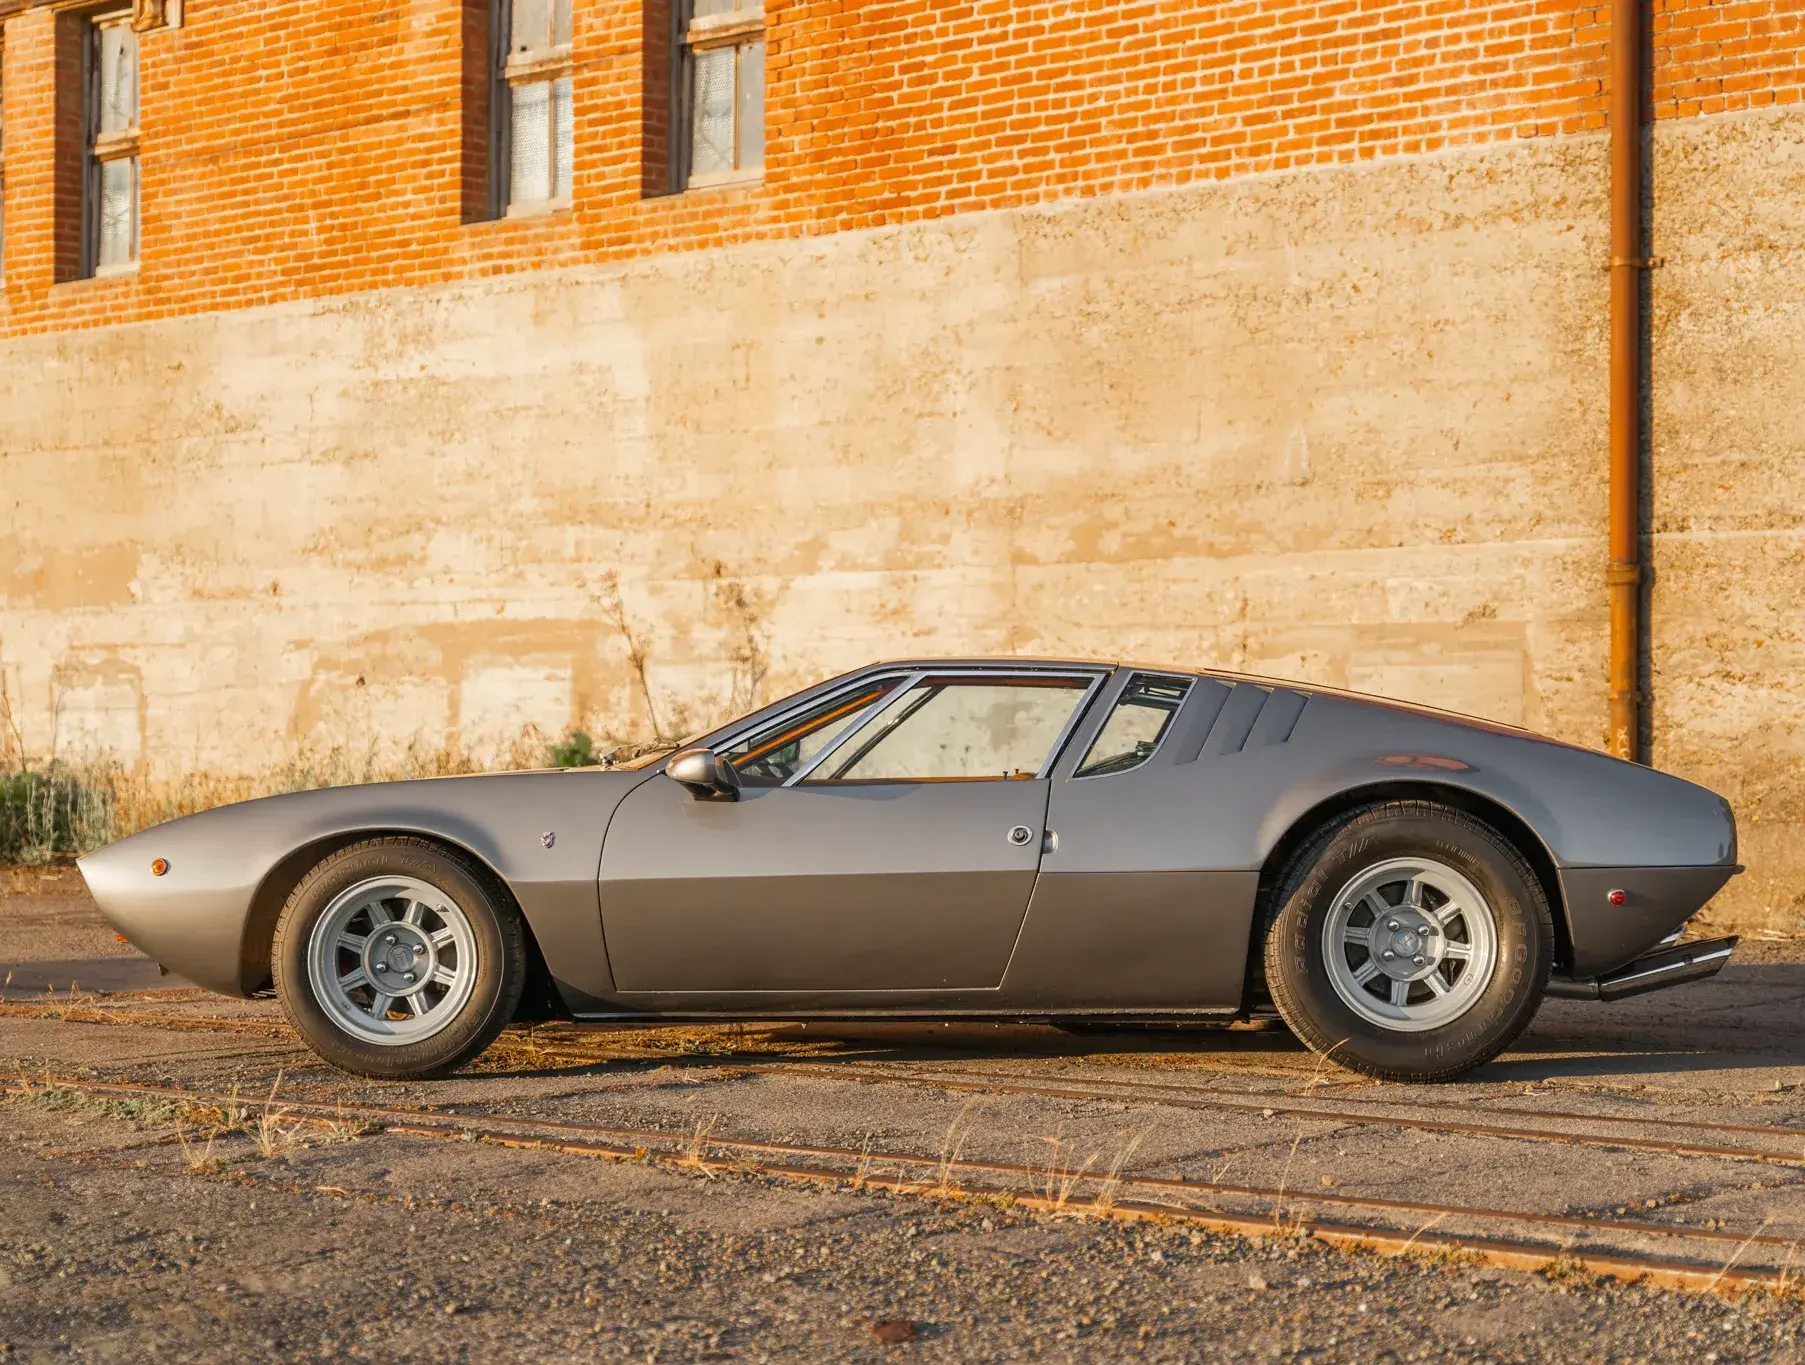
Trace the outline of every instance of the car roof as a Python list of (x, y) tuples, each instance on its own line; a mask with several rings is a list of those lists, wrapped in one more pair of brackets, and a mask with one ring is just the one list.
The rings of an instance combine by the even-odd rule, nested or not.
[(1449, 720), (1500, 733), (1546, 738), (1522, 727), (1454, 711), (1424, 703), (1394, 699), (1319, 683), (1269, 677), (1218, 668), (1093, 659), (1049, 657), (989, 656), (985, 657), (897, 659), (872, 664), (841, 677), (849, 677), (872, 671), (901, 668), (940, 669), (984, 667), (989, 668), (1077, 668), (1089, 670), (1127, 669), (1183, 676), (1212, 678), (1229, 683), (1248, 683), (1267, 688), (1287, 688), (1310, 695), (1333, 697)]
[(877, 669), (914, 668), (928, 670), (941, 670), (957, 668), (1076, 668), (1105, 670), (1119, 667), (1117, 663), (1109, 660), (1051, 657), (1007, 656), (945, 656), (941, 657), (911, 657), (880, 660), (853, 671), (862, 672)]

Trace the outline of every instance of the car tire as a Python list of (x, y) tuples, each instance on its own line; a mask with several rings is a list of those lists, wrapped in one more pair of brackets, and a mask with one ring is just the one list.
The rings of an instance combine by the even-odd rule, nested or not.
[(288, 1017), (307, 1044), (329, 1064), (353, 1074), (391, 1080), (423, 1080), (454, 1070), (487, 1049), (516, 1011), (529, 972), (525, 927), (510, 899), (475, 860), (416, 837), (384, 837), (353, 844), (326, 857), (306, 874), (290, 895), (277, 921), (271, 953), (275, 989)]
[(1520, 852), (1494, 829), (1461, 811), (1429, 801), (1380, 804), (1352, 812), (1319, 831), (1288, 860), (1274, 886), (1263, 954), (1265, 985), (1282, 1018), (1310, 1049), (1346, 1068), (1387, 1081), (1420, 1082), (1448, 1081), (1492, 1059), (1512, 1043), (1534, 1016), (1546, 988), (1556, 945), (1552, 917), (1542, 884)]

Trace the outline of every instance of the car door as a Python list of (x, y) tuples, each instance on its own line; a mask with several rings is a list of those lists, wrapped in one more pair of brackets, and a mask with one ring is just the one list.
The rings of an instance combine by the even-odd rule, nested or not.
[(871, 679), (719, 747), (744, 784), (738, 801), (702, 800), (662, 775), (636, 789), (617, 810), (606, 837), (600, 873), (603, 926), (616, 987), (622, 994), (683, 995), (692, 1008), (751, 1007), (759, 996), (919, 995), (996, 989), (1007, 966), (1038, 872), (1048, 797), (1047, 770), (1102, 675), (1099, 671), (964, 669)]
[(1251, 766), (1276, 760), (1304, 707), (1304, 697), (1287, 689), (1147, 670), (1122, 671), (1098, 702), (1098, 715), (1055, 767), (1049, 806), (1050, 844), (998, 1005), (1048, 1011), (1189, 1011), (1233, 1013), (1242, 1004), (1250, 925), (1259, 879), (1258, 866), (1223, 866), (1209, 827), (1211, 801), (1234, 803)]

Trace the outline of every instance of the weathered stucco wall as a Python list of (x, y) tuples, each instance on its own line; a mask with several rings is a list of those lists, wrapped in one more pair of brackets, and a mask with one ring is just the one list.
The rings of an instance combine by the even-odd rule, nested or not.
[[(1599, 744), (1604, 717), (1605, 143), (1573, 139), (1312, 172), (574, 270), (0, 343), (0, 666), (23, 741), (35, 753), (109, 753), (153, 771), (248, 771), (300, 750), (442, 744), (489, 753), (528, 723), (624, 736), (678, 732), (870, 657), (923, 652), (1073, 653), (1194, 661), (1420, 699)], [(1729, 903), (1747, 915), (1785, 909), (1805, 887), (1801, 641), (1796, 606), (1805, 472), (1794, 428), (1805, 342), (1796, 186), (1805, 176), (1805, 118), (1767, 115), (1663, 125), (1657, 139), (1660, 230), (1655, 357), (1657, 761), (1741, 799), (1754, 869)]]

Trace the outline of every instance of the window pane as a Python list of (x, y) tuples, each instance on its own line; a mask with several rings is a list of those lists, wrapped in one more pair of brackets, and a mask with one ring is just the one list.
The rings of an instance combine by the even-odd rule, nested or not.
[(536, 51), (549, 45), (552, 21), (552, 0), (512, 0), (509, 51), (520, 53)]
[(737, 48), (739, 69), (738, 104), (738, 167), (742, 169), (762, 168), (764, 158), (764, 99), (765, 43), (760, 39)]
[(100, 168), (99, 242), (98, 265), (104, 267), (127, 265), (135, 258), (136, 176), (137, 158), (122, 158), (103, 163)]
[(551, 198), (566, 201), (571, 195), (571, 174), (574, 138), (572, 95), (572, 78), (564, 77), (552, 82), (553, 168)]
[(1041, 769), (1087, 686), (1083, 681), (1013, 682), (964, 682), (927, 679), (890, 703), (808, 780), (908, 781), (930, 779), (978, 779), (1033, 778)]
[(691, 174), (698, 176), (716, 175), (732, 171), (733, 166), (734, 53), (730, 47), (694, 53), (693, 127), (692, 134)]
[(1137, 675), (1124, 691), (1074, 776), (1095, 776), (1128, 771), (1145, 763), (1158, 747), (1190, 689), (1190, 681)]
[(722, 751), (747, 786), (778, 786), (791, 777), (824, 749), (899, 680), (894, 678), (858, 690), (852, 694), (837, 694), (798, 716), (793, 716)]
[(551, 82), (512, 86), (511, 159), (510, 198), (516, 203), (539, 203), (551, 198), (552, 163), (551, 132)]
[(136, 34), (124, 23), (106, 25), (98, 30), (99, 60), (98, 116), (100, 133), (108, 133), (121, 131), (137, 126), (137, 72)]

